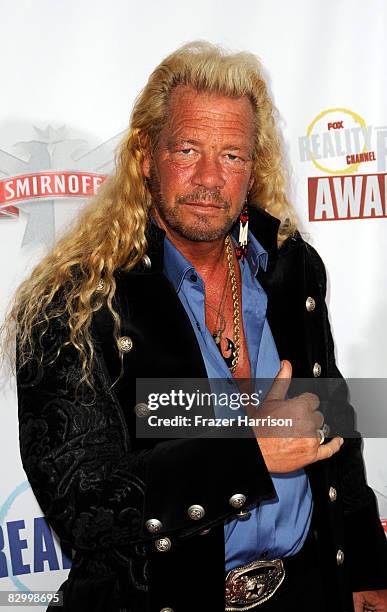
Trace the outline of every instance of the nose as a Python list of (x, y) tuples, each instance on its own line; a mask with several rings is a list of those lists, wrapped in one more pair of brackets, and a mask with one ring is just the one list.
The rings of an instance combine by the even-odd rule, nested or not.
[(195, 165), (195, 172), (192, 179), (195, 186), (201, 186), (210, 189), (214, 189), (216, 188), (221, 189), (225, 184), (222, 167), (215, 155), (209, 155), (203, 154)]

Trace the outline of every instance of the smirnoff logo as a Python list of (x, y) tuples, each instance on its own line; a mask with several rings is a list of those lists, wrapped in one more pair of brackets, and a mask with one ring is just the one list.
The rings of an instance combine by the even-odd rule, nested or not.
[(14, 208), (14, 204), (19, 201), (38, 198), (48, 198), (65, 196), (76, 197), (85, 197), (93, 195), (97, 193), (99, 185), (106, 179), (105, 175), (94, 174), (90, 173), (79, 173), (63, 172), (61, 173), (51, 172), (12, 177), (1, 181), (0, 182), (0, 205), (6, 207), (8, 203)]
[[(58, 129), (49, 126), (44, 129), (34, 128), (33, 139), (14, 145), (21, 153), (17, 155), (0, 149), (0, 221), (9, 218), (17, 219), (20, 213), (27, 215), (27, 223), (21, 246), (33, 243), (45, 243), (49, 245), (54, 242), (57, 228), (56, 218), (57, 206), (61, 206), (61, 220), (65, 206), (77, 201), (81, 205), (86, 200), (97, 193), (99, 187), (114, 168), (114, 151), (122, 136), (122, 132), (91, 150), (83, 139), (70, 138), (66, 126)], [(73, 206), (67, 206), (69, 219), (74, 215)]]

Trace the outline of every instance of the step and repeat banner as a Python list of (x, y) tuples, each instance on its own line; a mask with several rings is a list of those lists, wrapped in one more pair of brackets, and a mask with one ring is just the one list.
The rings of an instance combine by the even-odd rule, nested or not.
[[(114, 167), (114, 152), (128, 123), (131, 106), (153, 67), (167, 54), (188, 40), (205, 39), (235, 50), (249, 50), (261, 58), (279, 115), (290, 172), (289, 192), (297, 210), (302, 234), (318, 249), (327, 267), (329, 283), (328, 300), (339, 368), (347, 378), (387, 378), (387, 269), (385, 262), (387, 218), (387, 41), (383, 27), (387, 20), (387, 6), (383, 1), (311, 0), (244, 0), (236, 4), (230, 0), (198, 0), (192, 5), (169, 0), (138, 3), (131, 0), (65, 0), (35, 0), (0, 0), (1, 20), (2, 94), (0, 98), (0, 198), (1, 316), (14, 289), (69, 224)], [(2, 373), (0, 441), (1, 469), (0, 494), (0, 590), (55, 590), (68, 575), (71, 553), (64, 550), (46, 523), (27, 482), (19, 459), (15, 384)], [(369, 483), (375, 489), (384, 526), (387, 518), (387, 439), (365, 439), (365, 457)]]

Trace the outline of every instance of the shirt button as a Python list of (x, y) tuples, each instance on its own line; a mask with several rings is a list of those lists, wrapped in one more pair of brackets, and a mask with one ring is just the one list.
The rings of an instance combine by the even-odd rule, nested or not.
[(156, 549), (160, 552), (168, 552), (171, 548), (171, 541), (169, 538), (165, 537), (166, 538), (161, 538), (155, 541), (155, 545)]
[(234, 494), (234, 495), (230, 497), (229, 502), (230, 505), (234, 508), (241, 508), (246, 502), (246, 496), (242, 494)]
[(134, 410), (137, 417), (140, 418), (148, 417), (151, 413), (151, 409), (149, 407), (146, 403), (139, 403), (135, 406)]
[(197, 275), (195, 274), (191, 274), (190, 276), (190, 280), (195, 283), (197, 282)]
[(310, 312), (314, 310), (316, 305), (315, 301), (312, 297), (308, 297), (305, 304), (306, 305), (306, 309), (309, 313)]
[(344, 560), (344, 553), (340, 548), (337, 552), (336, 557), (337, 565), (339, 565), (343, 564)]
[(205, 511), (204, 509), (201, 505), (195, 504), (189, 507), (187, 511), (188, 512), (188, 516), (193, 520), (198, 520), (202, 519), (205, 515)]
[(123, 353), (126, 353), (131, 351), (133, 347), (133, 343), (132, 339), (128, 336), (123, 336), (119, 338), (118, 339), (117, 343), (118, 345), (119, 351)]
[(334, 487), (330, 487), (329, 492), (329, 497), (331, 502), (332, 502), (336, 501), (337, 497), (337, 491)]
[(235, 515), (238, 520), (241, 521), (247, 521), (251, 516), (251, 512), (247, 511), (241, 511)]
[(313, 367), (313, 376), (315, 377), (319, 377), (321, 374), (322, 369), (320, 364), (316, 362)]
[(146, 521), (145, 526), (147, 530), (151, 533), (156, 533), (160, 531), (162, 527), (162, 522), (157, 519), (150, 519)]

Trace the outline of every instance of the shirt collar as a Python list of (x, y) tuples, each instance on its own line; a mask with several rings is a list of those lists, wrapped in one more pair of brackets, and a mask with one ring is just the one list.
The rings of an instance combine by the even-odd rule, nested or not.
[(164, 272), (174, 287), (178, 294), (186, 274), (190, 271), (195, 274), (195, 270), (193, 266), (181, 253), (166, 236), (164, 242)]
[[(166, 236), (164, 242), (164, 272), (174, 287), (176, 292), (178, 293), (185, 277), (189, 272), (198, 275), (194, 267), (180, 252)], [(260, 267), (266, 270), (268, 257), (267, 252), (253, 235), (248, 231), (248, 248), (246, 257), (246, 261), (252, 273), (256, 276)], [(233, 240), (237, 243), (239, 235), (239, 224), (236, 224), (232, 233)]]
[[(248, 233), (248, 246), (247, 251), (246, 260), (253, 274), (256, 275), (260, 267), (266, 272), (268, 258), (268, 254), (259, 241), (253, 235), (250, 230)], [(239, 235), (239, 223), (236, 223), (232, 231), (232, 237), (236, 243), (238, 243)]]

